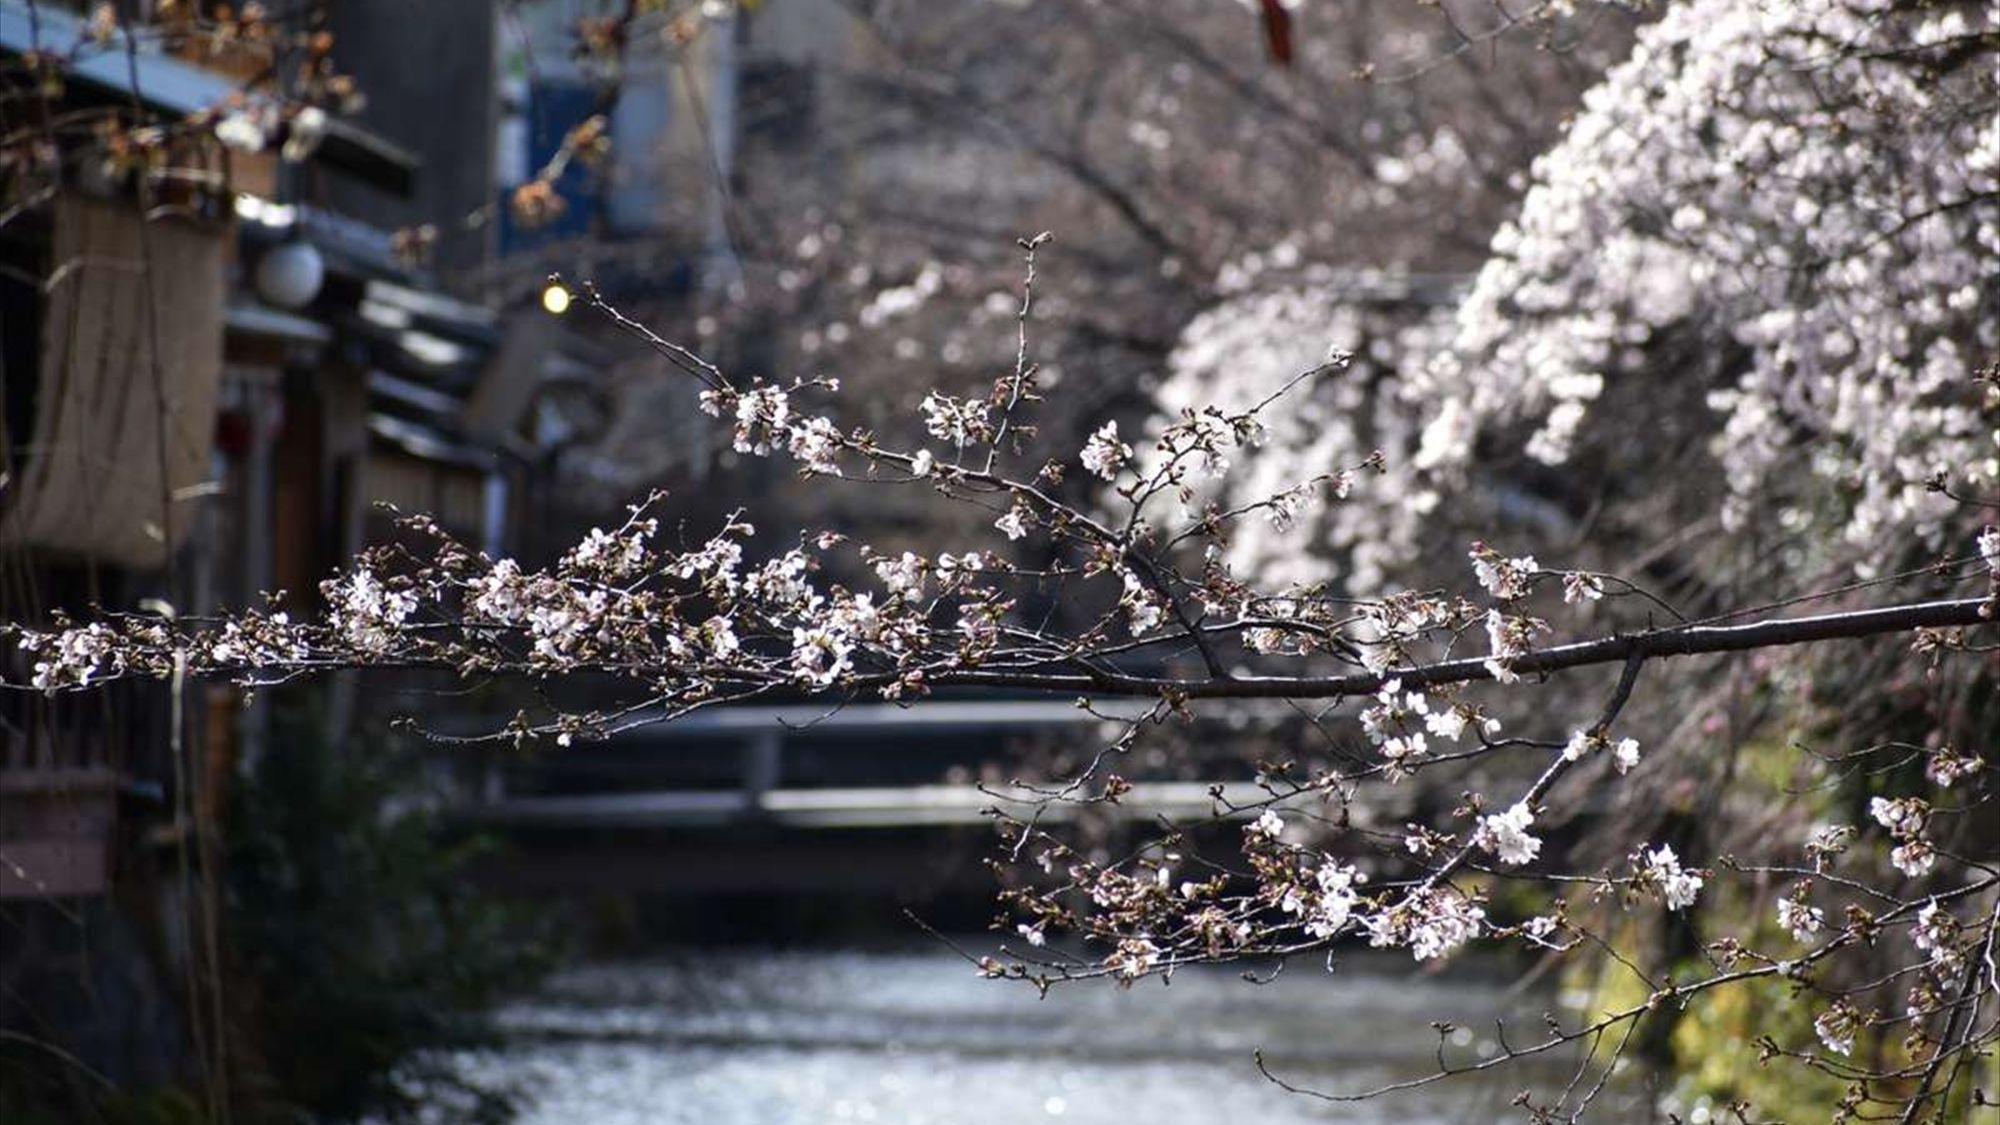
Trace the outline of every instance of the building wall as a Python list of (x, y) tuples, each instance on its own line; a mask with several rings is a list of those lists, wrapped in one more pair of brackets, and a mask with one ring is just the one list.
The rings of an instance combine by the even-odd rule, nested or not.
[(421, 158), (415, 197), (402, 201), (360, 185), (324, 180), (304, 193), (342, 212), (389, 229), (433, 222), (439, 234), (433, 263), (446, 275), (480, 266), (486, 258), (492, 223), (478, 220), (493, 199), (495, 111), (496, 5), (493, 0), (340, 0), (327, 6), (336, 64), (354, 77), (367, 102), (357, 122)]

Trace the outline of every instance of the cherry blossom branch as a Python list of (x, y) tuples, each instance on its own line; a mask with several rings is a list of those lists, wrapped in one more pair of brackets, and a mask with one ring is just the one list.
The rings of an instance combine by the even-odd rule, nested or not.
[[(1555, 1027), (1547, 1038), (1524, 1047), (1505, 1050), (1492, 1057), (1347, 1094), (1335, 1094), (1289, 1083), (1268, 1068), (1260, 1051), (1255, 1053), (1256, 1065), (1265, 1077), (1289, 1092), (1329, 1102), (1356, 1102), (1430, 1085), (1455, 1076), (1498, 1068), (1514, 1061), (1561, 1048), (1641, 1018), (1667, 1002), (1680, 1001), (1720, 988), (1763, 978), (1796, 978), (1804, 968), (1826, 959), (1859, 940), (1844, 930), (1805, 954), (1785, 962), (1744, 969), (1721, 971), (1702, 979), (1659, 988), (1642, 1001), (1614, 1011), (1567, 1033)], [(1974, 897), (2000, 885), (2000, 879), (1988, 878), (1927, 900), (1937, 902)], [(1910, 903), (1882, 915), (1876, 923), (1885, 924), (1916, 913), (1920, 904)]]

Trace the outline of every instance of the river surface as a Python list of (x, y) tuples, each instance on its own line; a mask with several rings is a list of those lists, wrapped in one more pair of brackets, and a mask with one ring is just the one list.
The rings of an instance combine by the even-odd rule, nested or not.
[(1522, 1119), (1507, 1103), (1525, 1083), (1563, 1078), (1546, 1068), (1477, 1075), (1361, 1103), (1330, 1103), (1286, 1092), (1259, 1074), (1252, 1053), (1261, 1048), (1273, 1071), (1296, 1084), (1345, 1093), (1410, 1077), (1435, 1064), (1440, 1019), (1460, 1026), (1446, 1052), (1458, 1064), (1492, 1054), (1493, 1017), (1505, 1015), (1519, 1042), (1530, 1041), (1553, 1002), (1545, 991), (1511, 990), (1503, 980), (1415, 975), (1408, 960), (1347, 958), (1335, 973), (1297, 963), (1270, 984), (1252, 985), (1228, 971), (1182, 972), (1165, 988), (1155, 979), (1125, 991), (1099, 981), (1058, 988), (1043, 1000), (1028, 985), (982, 980), (961, 957), (941, 947), (902, 953), (699, 951), (649, 960), (589, 965), (560, 974), (535, 996), (504, 1010), (505, 1046), (455, 1056), (455, 1069), (472, 1080), (509, 1082), (525, 1096), (521, 1125), (632, 1125), (669, 1122), (740, 1125), (865, 1122), (883, 1125), (1047, 1125), (1337, 1122), (1451, 1125)]

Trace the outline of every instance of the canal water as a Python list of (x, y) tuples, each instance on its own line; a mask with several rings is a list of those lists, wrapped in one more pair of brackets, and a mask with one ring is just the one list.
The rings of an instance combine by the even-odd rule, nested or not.
[(633, 1125), (674, 1122), (710, 1125), (1002, 1125), (1214, 1125), (1219, 1122), (1328, 1122), (1463, 1125), (1521, 1119), (1507, 1103), (1525, 1083), (1561, 1085), (1565, 1072), (1517, 1066), (1356, 1104), (1333, 1104), (1285, 1092), (1259, 1074), (1252, 1053), (1261, 1048), (1273, 1071), (1300, 1085), (1351, 1092), (1419, 1074), (1436, 1062), (1439, 1038), (1430, 1021), (1451, 1021), (1446, 1057), (1459, 1064), (1492, 1054), (1493, 1018), (1504, 1015), (1518, 1044), (1531, 1041), (1554, 1002), (1546, 991), (1516, 990), (1501, 980), (1420, 975), (1407, 959), (1348, 958), (1334, 972), (1298, 964), (1262, 986), (1225, 971), (1181, 972), (1165, 988), (1155, 979), (1124, 991), (1101, 981), (1069, 985), (1042, 999), (1026, 984), (981, 980), (963, 958), (938, 945), (904, 953), (709, 951), (575, 968), (504, 1012), (505, 1046), (455, 1056), (454, 1068), (473, 1081), (510, 1083), (524, 1098), (521, 1125)]

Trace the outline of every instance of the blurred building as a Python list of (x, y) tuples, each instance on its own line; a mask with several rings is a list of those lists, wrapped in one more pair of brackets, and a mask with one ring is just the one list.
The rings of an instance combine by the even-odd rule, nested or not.
[[(212, 5), (138, 6), (160, 14), (126, 29), (90, 5), (0, 0), (0, 115), (11, 138), (0, 178), (0, 618), (30, 624), (105, 611), (207, 613), (283, 590), (295, 611), (312, 611), (318, 582), (360, 546), (393, 532), (379, 503), (434, 514), (447, 529), (488, 552), (516, 552), (553, 449), (574, 437), (596, 409), (598, 352), (535, 304), (502, 304), (450, 279), (471, 276), (498, 251), (493, 190), (497, 8), (488, 0), (416, 4), (363, 0), (290, 9), (278, 36), (259, 39)], [(11, 921), (0, 933), (0, 1027), (24, 1027), (120, 1081), (153, 1079), (172, 1059), (171, 1035), (152, 1045), (139, 1000), (94, 1021), (84, 997), (161, 993), (151, 953), (177, 958), (172, 911), (189, 909), (169, 862), (215, 815), (230, 777), (268, 747), (268, 716), (227, 686), (132, 683), (71, 697), (0, 691), (0, 892)], [(369, 100), (354, 112), (295, 118), (271, 92), (299, 62), (305, 33), (332, 31), (332, 56)], [(328, 692), (326, 730), (337, 746), (358, 709), (351, 684)], [(150, 162), (120, 159), (133, 136), (169, 136)], [(0, 680), (21, 686), (30, 669), (10, 650)], [(66, 1029), (35, 1025), (67, 1007), (76, 1013)], [(194, 24), (197, 8), (224, 22)]]
[[(729, 180), (735, 161), (740, 20), (732, 6), (674, 5), (627, 16), (625, 5), (593, 0), (527, 0), (507, 7), (497, 48), (498, 98), (491, 164), (497, 196), (494, 277), (501, 292), (532, 286), (552, 267), (586, 274), (613, 295), (677, 296), (733, 276), (735, 247), (730, 226)], [(551, 183), (561, 201), (558, 213), (530, 223), (505, 204), (515, 190), (550, 171), (553, 161), (561, 164)], [(566, 139), (584, 122), (601, 116), (609, 144), (602, 161), (561, 160)]]

